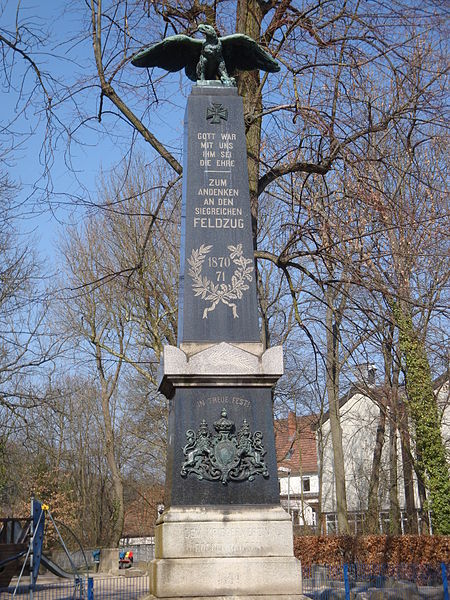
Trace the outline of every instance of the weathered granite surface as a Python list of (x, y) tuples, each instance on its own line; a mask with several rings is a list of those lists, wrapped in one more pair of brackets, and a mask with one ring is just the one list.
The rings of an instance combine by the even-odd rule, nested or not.
[[(279, 491), (272, 414), (272, 391), (268, 388), (222, 387), (189, 387), (176, 389), (174, 396), (170, 402), (168, 460), (166, 472), (166, 506), (227, 505), (267, 504), (272, 505), (279, 503)], [(220, 418), (223, 407), (227, 412), (228, 418), (235, 423), (236, 429), (240, 428), (244, 419), (248, 422), (251, 432), (262, 432), (268, 476), (256, 475), (253, 481), (230, 481), (225, 485), (218, 481), (199, 480), (195, 475), (181, 476), (182, 466), (186, 459), (182, 449), (187, 443), (186, 431), (191, 430), (197, 431), (204, 418), (213, 434), (213, 424)]]
[(234, 87), (218, 86), (194, 86), (188, 100), (185, 117), (183, 197), (180, 278), (179, 328), (179, 342), (226, 341), (259, 342), (259, 331), (249, 194), (247, 160), (242, 101)]
[(243, 507), (228, 508), (230, 507), (196, 507), (170, 508), (160, 519), (156, 527), (156, 551), (155, 558), (187, 558), (230, 557), (237, 556), (248, 557), (281, 556), (292, 557), (292, 524), (289, 516), (280, 506), (264, 507)]
[(251, 597), (255, 595), (261, 600), (272, 598), (301, 599), (301, 573), (298, 562), (292, 555), (292, 528), (289, 515), (278, 506), (264, 507), (206, 507), (171, 508), (160, 517), (156, 526), (156, 558), (152, 565), (152, 591), (159, 597)]
[(262, 596), (273, 595), (279, 596), (300, 594), (301, 586), (301, 578), (298, 562), (294, 557), (281, 557), (271, 557), (195, 558), (154, 560), (153, 565), (153, 573), (157, 572), (153, 592), (158, 597), (197, 596), (201, 597), (210, 596), (213, 591), (218, 596), (249, 595), (253, 594)]

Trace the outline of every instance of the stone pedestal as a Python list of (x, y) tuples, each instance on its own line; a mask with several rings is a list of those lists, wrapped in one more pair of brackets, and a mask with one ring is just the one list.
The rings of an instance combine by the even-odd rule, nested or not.
[(245, 506), (232, 508), (225, 507), (194, 507), (170, 509), (162, 516), (156, 528), (156, 543), (152, 574), (153, 594), (159, 598), (215, 598), (219, 597), (301, 599), (301, 574), (298, 561), (292, 555), (292, 525), (288, 514), (279, 507), (251, 507)]
[[(219, 344), (184, 345), (180, 348), (166, 347), (164, 351), (164, 372), (160, 387), (171, 399), (167, 503), (169, 507), (157, 522), (155, 537), (155, 559), (152, 564), (152, 593), (156, 598), (217, 600), (221, 598), (298, 600), (302, 597), (300, 562), (293, 556), (293, 535), (290, 517), (279, 505), (278, 486), (271, 408), (271, 388), (284, 370), (281, 347), (264, 352), (260, 344)], [(253, 429), (262, 430), (267, 462), (267, 476), (256, 475), (252, 480), (236, 482), (206, 481), (194, 476), (183, 479), (180, 475), (185, 457), (181, 451), (182, 437), (186, 428), (194, 428), (204, 414), (210, 424), (222, 406), (226, 406), (230, 416), (239, 415), (247, 418)]]

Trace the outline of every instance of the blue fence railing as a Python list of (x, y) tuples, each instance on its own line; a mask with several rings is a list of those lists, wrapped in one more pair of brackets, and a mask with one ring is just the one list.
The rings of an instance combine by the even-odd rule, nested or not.
[[(406, 564), (391, 565), (348, 564), (333, 566), (312, 565), (302, 567), (303, 583), (303, 594), (314, 600), (364, 600), (368, 598), (394, 598), (398, 600), (442, 599), (449, 600), (448, 579), (450, 572), (450, 565), (443, 563), (439, 566)], [(33, 600), (143, 600), (150, 592), (150, 581), (148, 576), (129, 577), (107, 577), (95, 576), (91, 578), (83, 578), (76, 582), (52, 583), (39, 583), (32, 595)], [(27, 600), (31, 598), (28, 586), (23, 585), (17, 589), (13, 586), (0, 590), (0, 600)]]
[(5, 589), (0, 589), (0, 600), (27, 600), (32, 597), (35, 600), (141, 600), (150, 594), (150, 583), (148, 575), (137, 577), (106, 577), (82, 578), (79, 582), (69, 581), (62, 583), (39, 583), (31, 596), (27, 585), (23, 585), (16, 590), (15, 586), (11, 586)]
[(429, 565), (403, 564), (398, 565), (370, 564), (362, 564), (355, 563), (332, 566), (319, 565), (307, 566), (302, 566), (303, 586), (303, 594), (313, 599), (328, 600), (334, 599), (357, 600), (369, 598), (394, 598), (398, 600), (416, 600), (428, 598), (449, 600), (448, 579), (450, 572), (450, 565), (444, 563), (435, 566)]

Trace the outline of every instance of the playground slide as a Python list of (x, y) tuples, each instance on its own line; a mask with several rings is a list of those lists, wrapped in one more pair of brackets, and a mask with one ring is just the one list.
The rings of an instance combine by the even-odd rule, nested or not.
[(66, 571), (61, 568), (49, 558), (42, 554), (41, 559), (41, 564), (47, 568), (50, 572), (59, 577), (63, 578), (74, 579), (77, 575)]
[(27, 548), (25, 544), (0, 544), (0, 588), (7, 588), (12, 578), (19, 572), (23, 562), (23, 558), (26, 554)]

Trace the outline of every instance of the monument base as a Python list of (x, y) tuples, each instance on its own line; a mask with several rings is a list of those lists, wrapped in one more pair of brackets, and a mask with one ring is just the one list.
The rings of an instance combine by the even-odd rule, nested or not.
[(228, 598), (255, 600), (271, 599), (298, 600), (302, 598), (301, 564), (293, 555), (293, 537), (291, 520), (288, 514), (279, 506), (225, 506), (219, 507), (172, 507), (163, 514), (157, 523), (155, 535), (155, 559), (152, 564), (151, 591), (155, 598), (176, 599), (188, 598), (201, 600)]

